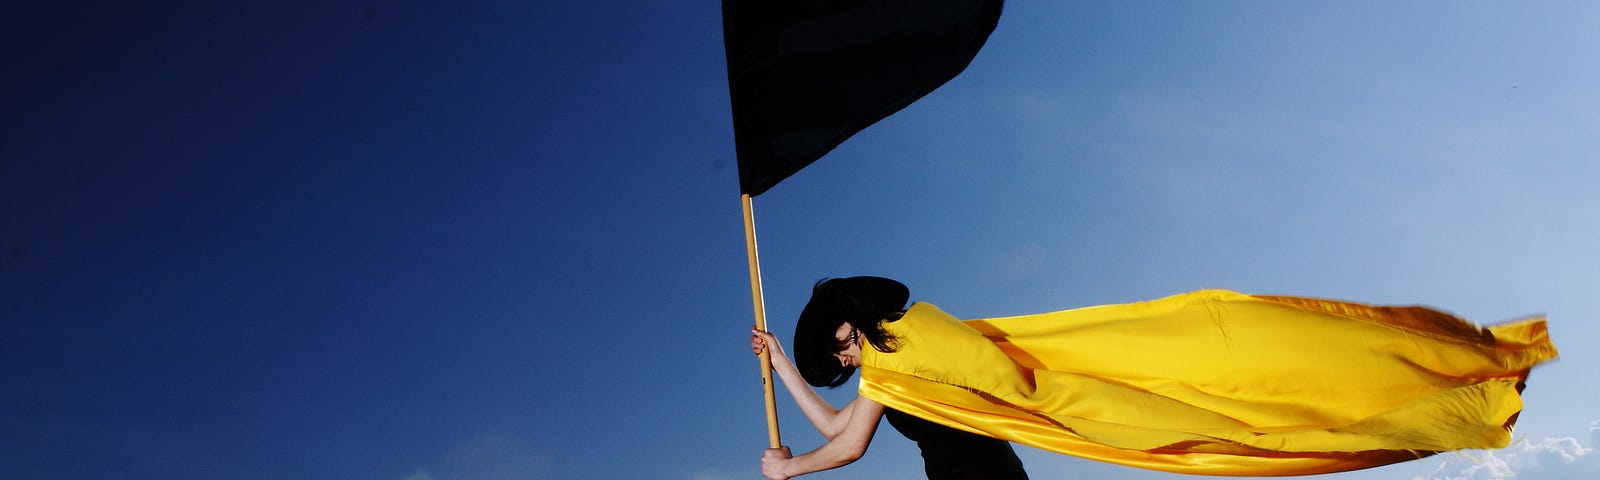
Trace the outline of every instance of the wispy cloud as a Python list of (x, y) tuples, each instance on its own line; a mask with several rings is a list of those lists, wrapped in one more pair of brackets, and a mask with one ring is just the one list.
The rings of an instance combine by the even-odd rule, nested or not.
[(1600, 435), (1600, 419), (1589, 425), (1590, 445), (1575, 437), (1547, 437), (1541, 440), (1522, 440), (1505, 449), (1483, 452), (1476, 456), (1464, 453), (1455, 456), (1458, 460), (1445, 460), (1425, 479), (1419, 477), (1415, 480), (1497, 480), (1527, 478), (1573, 479), (1588, 478), (1596, 471), (1600, 471), (1600, 463), (1594, 446), (1595, 438)]

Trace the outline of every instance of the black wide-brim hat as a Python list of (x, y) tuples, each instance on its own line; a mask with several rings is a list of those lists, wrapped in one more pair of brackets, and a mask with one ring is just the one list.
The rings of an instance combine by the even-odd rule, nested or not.
[(807, 383), (819, 387), (834, 387), (842, 384), (853, 375), (855, 368), (842, 366), (835, 356), (838, 339), (836, 335), (840, 324), (849, 323), (859, 329), (877, 331), (876, 324), (902, 310), (909, 299), (909, 290), (904, 284), (888, 278), (868, 276), (859, 276), (839, 279), (823, 279), (814, 285), (812, 295), (796, 322), (794, 361)]

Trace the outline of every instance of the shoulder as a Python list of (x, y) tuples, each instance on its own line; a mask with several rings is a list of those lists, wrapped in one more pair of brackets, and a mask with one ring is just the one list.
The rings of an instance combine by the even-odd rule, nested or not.
[(951, 324), (960, 325), (960, 320), (942, 310), (934, 304), (923, 302), (916, 302), (909, 307), (899, 319), (885, 322), (886, 328), (896, 335), (907, 333), (912, 330), (918, 330)]
[(864, 412), (874, 416), (883, 414), (886, 407), (880, 403), (865, 396), (858, 396), (849, 403), (854, 412)]

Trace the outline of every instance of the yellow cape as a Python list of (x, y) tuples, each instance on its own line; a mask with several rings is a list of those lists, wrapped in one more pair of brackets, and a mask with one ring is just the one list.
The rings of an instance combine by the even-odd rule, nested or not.
[(1147, 302), (1092, 307), (1028, 316), (960, 321), (927, 303), (915, 303), (900, 320), (884, 324), (899, 340), (895, 353), (864, 349), (860, 394), (887, 406), (944, 425), (1073, 456), (1143, 468), (1190, 474), (1253, 476), (1299, 475), (1354, 470), (1409, 460), (1448, 450), (1499, 448), (1509, 444), (1509, 430), (1522, 406), (1519, 392), (1531, 366), (1556, 357), (1541, 317), (1484, 328), (1425, 307), (1384, 307), (1301, 297), (1255, 296), (1220, 290), (1204, 290)]

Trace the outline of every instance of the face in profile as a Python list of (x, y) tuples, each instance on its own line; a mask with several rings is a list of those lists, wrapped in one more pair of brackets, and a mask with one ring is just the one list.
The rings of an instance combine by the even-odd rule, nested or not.
[(848, 323), (843, 323), (835, 333), (835, 357), (840, 361), (840, 365), (846, 367), (861, 367), (861, 344), (859, 330)]

